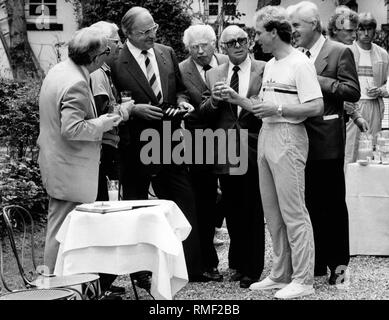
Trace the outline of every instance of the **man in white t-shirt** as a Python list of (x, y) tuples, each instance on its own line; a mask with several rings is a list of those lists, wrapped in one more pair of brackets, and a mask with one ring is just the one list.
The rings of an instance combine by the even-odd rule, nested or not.
[[(356, 103), (357, 109), (363, 118), (367, 121), (369, 129), (368, 133), (374, 136), (381, 130), (381, 122), (383, 117), (384, 107), (383, 97), (388, 97), (388, 93), (386, 87), (386, 83), (389, 72), (389, 55), (386, 50), (380, 47), (372, 42), (375, 36), (377, 23), (374, 17), (369, 13), (360, 13), (357, 33), (357, 40), (351, 47), (354, 55), (361, 91), (361, 99)], [(345, 167), (348, 163), (357, 161), (358, 151), (358, 143), (360, 136), (360, 132), (354, 123), (348, 121), (346, 128)]]
[[(273, 244), (273, 265), (270, 275), (260, 282), (250, 285), (250, 290), (260, 290), (281, 289), (275, 294), (276, 298), (294, 298), (314, 293), (313, 285), (314, 267), (314, 243), (311, 223), (304, 199), (304, 171), (308, 153), (308, 138), (303, 121), (308, 117), (321, 115), (323, 111), (322, 95), (314, 67), (305, 55), (292, 47), (291, 42), (292, 31), (285, 8), (268, 6), (257, 12), (255, 19), (257, 39), (264, 52), (272, 53), (274, 57), (266, 65), (259, 99), (260, 103), (241, 98), (231, 95), (231, 102), (237, 101), (239, 105), (250, 110), (263, 121), (258, 143), (258, 160), (260, 189), (264, 213)], [(221, 88), (229, 93), (233, 91)]]

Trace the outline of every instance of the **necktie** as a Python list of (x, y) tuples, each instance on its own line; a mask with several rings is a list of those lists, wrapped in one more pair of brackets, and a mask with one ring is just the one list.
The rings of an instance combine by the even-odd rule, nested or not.
[(205, 65), (203, 66), (204, 74), (204, 81), (206, 78), (206, 72), (212, 68), (210, 65)]
[(311, 56), (311, 54), (309, 50), (308, 49), (305, 53), (305, 54), (309, 59)]
[[(232, 70), (234, 71), (231, 78), (230, 85), (231, 88), (238, 93), (239, 93), (239, 79), (238, 72), (240, 69), (240, 67), (236, 65), (235, 65)], [(231, 104), (231, 107), (233, 112), (236, 117), (237, 115), (237, 105), (233, 104)]]
[(147, 73), (147, 77), (150, 85), (159, 103), (162, 103), (162, 95), (161, 90), (160, 88), (150, 60), (148, 56), (148, 52), (144, 49), (141, 53), (145, 56), (145, 64)]

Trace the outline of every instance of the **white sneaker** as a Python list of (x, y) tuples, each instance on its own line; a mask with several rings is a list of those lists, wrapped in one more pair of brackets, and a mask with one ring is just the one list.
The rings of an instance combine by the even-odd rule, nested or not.
[(300, 297), (312, 294), (315, 292), (313, 286), (314, 285), (305, 285), (297, 283), (292, 281), (291, 283), (282, 289), (276, 292), (275, 297), (275, 298), (282, 299), (288, 299)]
[(259, 282), (254, 283), (250, 285), (249, 289), (252, 290), (261, 290), (280, 289), (285, 287), (289, 284), (286, 283), (276, 282), (272, 280), (268, 277), (265, 278), (265, 279)]

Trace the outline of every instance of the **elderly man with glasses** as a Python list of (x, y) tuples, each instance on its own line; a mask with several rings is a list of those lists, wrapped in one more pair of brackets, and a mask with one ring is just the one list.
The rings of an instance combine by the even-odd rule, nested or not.
[[(142, 7), (132, 7), (122, 18), (122, 30), (126, 37), (126, 42), (112, 66), (112, 75), (114, 84), (119, 91), (127, 90), (131, 91), (135, 104), (129, 121), (119, 128), (120, 141), (119, 145), (120, 161), (120, 180), (123, 187), (123, 198), (127, 200), (134, 199), (148, 199), (148, 191), (151, 183), (156, 196), (160, 198), (175, 201), (186, 217), (192, 227), (191, 233), (183, 243), (184, 252), (188, 271), (189, 281), (210, 281), (209, 277), (204, 276), (205, 269), (202, 262), (202, 257), (197, 225), (196, 209), (194, 196), (186, 164), (176, 163), (172, 153), (175, 146), (182, 142), (172, 141), (171, 133), (180, 128), (182, 117), (173, 116), (167, 112), (168, 107), (175, 109), (175, 113), (190, 112), (194, 109), (188, 102), (188, 98), (181, 77), (176, 57), (172, 48), (155, 42), (158, 27), (149, 11)], [(147, 130), (157, 134), (159, 139), (157, 161), (146, 159), (142, 150), (149, 143), (141, 139), (141, 134)], [(170, 130), (164, 130), (165, 126), (170, 126)]]
[(49, 196), (49, 202), (46, 239), (44, 257), (44, 262), (51, 274), (54, 270), (59, 245), (55, 237), (61, 225), (68, 213), (81, 203), (92, 202), (96, 200), (98, 184), (98, 177), (101, 143), (103, 134), (119, 124), (122, 118), (118, 115), (108, 114), (98, 115), (90, 86), (90, 74), (102, 66), (107, 55), (110, 51), (107, 45), (107, 40), (99, 29), (89, 27), (77, 31), (69, 43), (69, 58), (65, 61), (59, 63), (50, 70), (43, 82), (39, 99), (40, 131), (38, 140), (39, 150), (39, 163), (43, 184)]
[[(225, 214), (227, 226), (230, 237), (230, 245), (228, 258), (229, 267), (235, 270), (230, 281), (240, 281), (240, 288), (247, 288), (260, 278), (264, 265), (264, 219), (259, 190), (259, 185), (257, 161), (257, 143), (258, 135), (261, 125), (261, 120), (257, 118), (249, 111), (242, 109), (240, 105), (228, 102), (228, 97), (221, 92), (221, 88), (229, 88), (243, 97), (250, 97), (258, 94), (262, 83), (262, 78), (265, 62), (253, 60), (249, 57), (248, 38), (247, 33), (237, 26), (228, 26), (222, 33), (220, 41), (230, 61), (208, 71), (206, 81), (209, 89), (204, 94), (201, 111), (210, 121), (210, 127), (215, 130), (222, 130), (226, 132), (228, 149), (232, 146), (235, 154), (244, 149), (247, 159), (240, 159), (248, 164), (242, 171), (229, 161), (219, 161), (223, 158), (228, 159), (224, 153), (228, 153), (225, 148), (215, 148), (216, 160), (213, 171), (219, 178), (224, 204), (226, 209)], [(236, 135), (229, 135), (232, 131)]]
[[(207, 89), (205, 81), (209, 70), (229, 60), (226, 55), (215, 53), (216, 43), (216, 35), (213, 29), (210, 25), (192, 25), (185, 30), (183, 38), (183, 43), (189, 52), (190, 56), (179, 64), (183, 82), (188, 90), (188, 94), (190, 98), (189, 102), (194, 106), (195, 110), (188, 115), (185, 119), (185, 128), (190, 131), (194, 138), (196, 129), (205, 129), (209, 127), (209, 119), (203, 116), (199, 110), (203, 92)], [(209, 277), (215, 281), (221, 281), (222, 277), (217, 269), (218, 263), (218, 257), (213, 242), (215, 232), (217, 189), (217, 177), (212, 171), (212, 165), (206, 165), (206, 147), (204, 144), (202, 162), (195, 165), (195, 158), (199, 155), (196, 151), (196, 146), (193, 142), (192, 145), (186, 146), (192, 150), (192, 163), (189, 167), (189, 171), (192, 181), (195, 195), (200, 239), (202, 251), (203, 261)]]

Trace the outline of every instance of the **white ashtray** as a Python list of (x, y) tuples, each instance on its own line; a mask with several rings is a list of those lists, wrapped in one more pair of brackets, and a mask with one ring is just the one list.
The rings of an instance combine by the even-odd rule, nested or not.
[(367, 166), (369, 162), (367, 161), (369, 160), (365, 160), (359, 159), (361, 160), (357, 160), (357, 162), (358, 164), (363, 166)]

